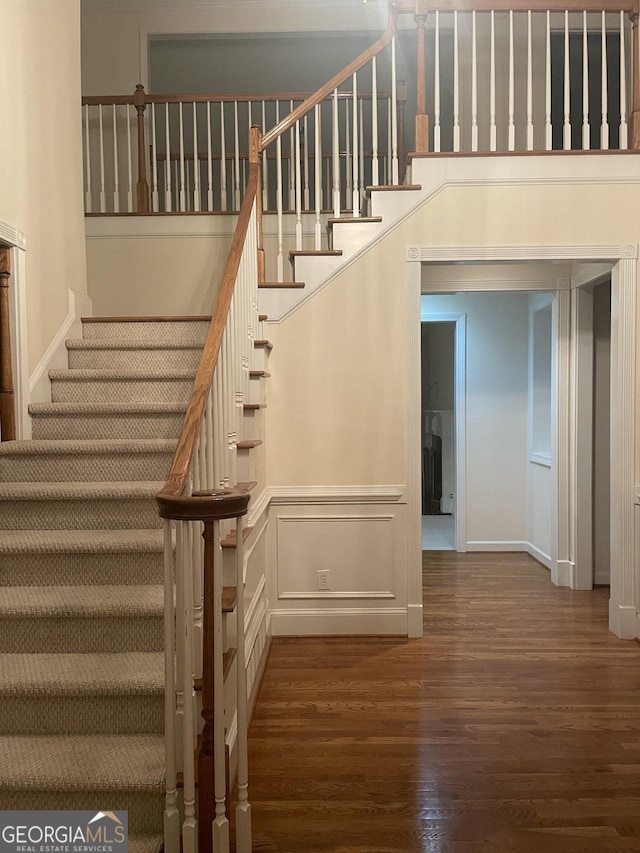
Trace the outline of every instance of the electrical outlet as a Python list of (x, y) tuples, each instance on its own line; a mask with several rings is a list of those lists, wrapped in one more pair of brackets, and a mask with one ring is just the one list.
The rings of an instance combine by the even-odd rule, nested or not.
[(317, 587), (319, 591), (330, 590), (330, 572), (327, 570), (317, 570)]

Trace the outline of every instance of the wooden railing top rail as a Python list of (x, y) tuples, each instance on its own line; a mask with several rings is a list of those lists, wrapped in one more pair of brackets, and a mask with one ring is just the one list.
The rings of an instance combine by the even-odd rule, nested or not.
[[(266, 102), (271, 103), (287, 101), (305, 101), (315, 93), (301, 92), (257, 93), (242, 94), (238, 93), (224, 94), (211, 93), (207, 94), (196, 94), (188, 93), (151, 95), (145, 92), (145, 104), (158, 103), (203, 103), (220, 102), (229, 103)], [(93, 106), (134, 105), (134, 94), (129, 95), (82, 96), (82, 105)], [(353, 95), (352, 90), (343, 90), (338, 92), (338, 100), (352, 99)], [(372, 92), (364, 90), (358, 92), (358, 97), (366, 100), (372, 98)], [(390, 97), (392, 93), (387, 90), (379, 90), (377, 94), (378, 98)], [(402, 95), (398, 93), (398, 100)]]
[[(168, 498), (182, 495), (185, 489), (203, 418), (208, 395), (219, 353), (251, 216), (252, 208), (258, 192), (259, 165), (252, 161), (249, 168), (249, 177), (232, 242), (200, 363), (194, 382), (194, 387), (187, 409), (183, 426), (171, 468), (165, 484), (157, 497)], [(256, 134), (255, 128), (251, 134)]]

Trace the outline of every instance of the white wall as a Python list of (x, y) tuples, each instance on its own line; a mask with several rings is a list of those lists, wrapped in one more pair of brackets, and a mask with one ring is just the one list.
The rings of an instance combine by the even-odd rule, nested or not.
[[(523, 549), (527, 528), (526, 519), (527, 387), (528, 295), (523, 293), (462, 293), (422, 296), (421, 314), (465, 314), (467, 334), (466, 361), (466, 545), (469, 550)], [(428, 270), (425, 285), (428, 287)]]
[(24, 0), (2, 0), (0, 7), (0, 31), (3, 35), (2, 72), (0, 76), (0, 101), (3, 113), (0, 137), (0, 219), (25, 232), (27, 240), (26, 269), (29, 373), (32, 373), (66, 318), (68, 309), (68, 288), (86, 292), (85, 251), (82, 188), (82, 163), (79, 100), (80, 94), (80, 0), (39, 0), (35, 3)]

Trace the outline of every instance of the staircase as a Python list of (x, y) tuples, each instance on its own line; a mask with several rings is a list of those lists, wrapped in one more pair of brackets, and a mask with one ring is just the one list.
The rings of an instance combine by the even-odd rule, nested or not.
[(165, 482), (209, 322), (207, 317), (167, 321), (155, 318), (137, 321), (83, 320), (83, 339), (67, 342), (69, 369), (51, 371), (52, 403), (31, 405), (33, 440), (0, 444), (0, 788), (0, 809), (63, 809), (128, 810), (130, 842), (133, 853), (155, 853), (162, 845), (164, 788), (163, 542), (154, 496)]

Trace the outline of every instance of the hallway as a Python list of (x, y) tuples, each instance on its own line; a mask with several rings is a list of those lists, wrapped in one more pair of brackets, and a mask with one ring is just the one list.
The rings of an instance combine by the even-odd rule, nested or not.
[(554, 853), (640, 851), (640, 645), (615, 638), (607, 629), (608, 588), (585, 593), (553, 588), (546, 570), (524, 554), (429, 552), (423, 555), (425, 618), (425, 638), (411, 641), (395, 638), (274, 639), (250, 734), (250, 795), (256, 835), (267, 835), (288, 853), (474, 853), (483, 849), (495, 853)]

